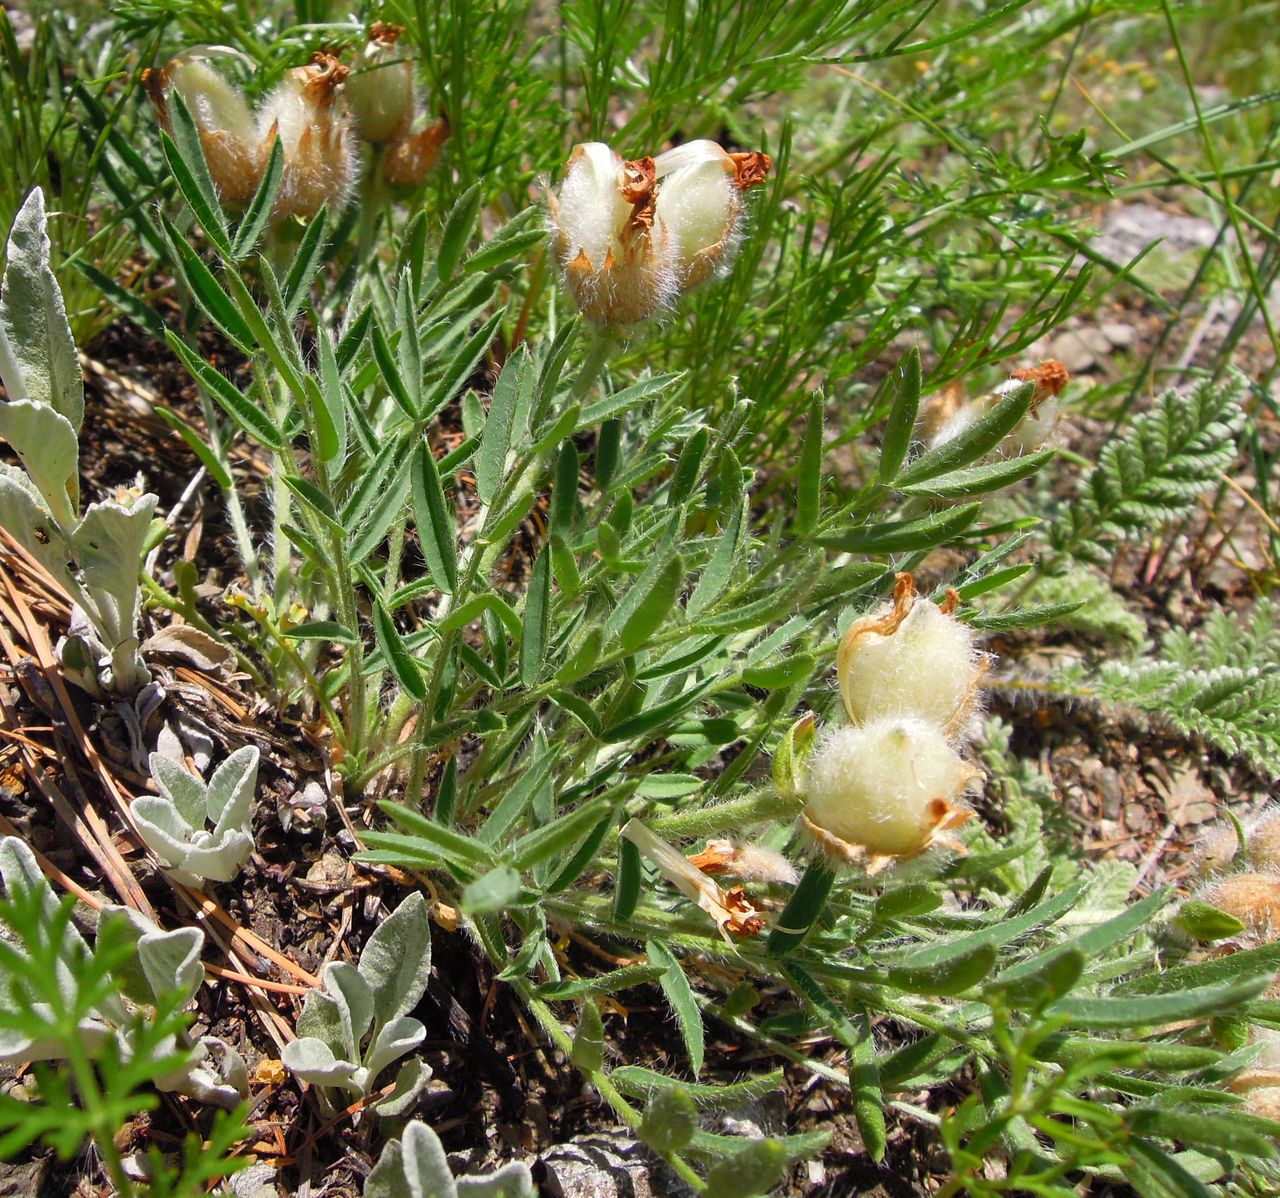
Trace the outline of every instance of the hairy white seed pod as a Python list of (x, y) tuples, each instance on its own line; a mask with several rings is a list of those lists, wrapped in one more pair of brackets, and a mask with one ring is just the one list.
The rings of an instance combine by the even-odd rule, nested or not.
[(241, 205), (251, 199), (262, 177), (264, 162), (253, 114), (240, 91), (229, 83), (201, 57), (177, 58), (165, 68), (143, 71), (143, 82), (163, 124), (170, 127), (169, 96), (174, 89), (180, 94), (192, 116), (212, 178), (222, 200), (229, 205)]
[(1014, 457), (1041, 449), (1054, 434), (1060, 415), (1059, 395), (1069, 380), (1069, 373), (1061, 362), (1050, 358), (1034, 368), (1018, 369), (1011, 372), (1010, 379), (991, 392), (966, 403), (943, 402), (926, 404), (926, 412), (933, 411), (932, 431), (928, 443), (932, 449), (952, 440), (986, 414), (1014, 387), (1029, 380), (1036, 386), (1026, 414), (993, 453), (1000, 457)]
[(927, 849), (943, 832), (970, 817), (962, 798), (981, 774), (957, 754), (938, 727), (917, 719), (879, 719), (858, 728), (835, 728), (826, 734), (808, 762), (804, 821), (828, 853), (854, 860), (861, 853), (881, 857), (911, 857)]
[(1227, 824), (1215, 823), (1207, 827), (1200, 835), (1196, 849), (1196, 862), (1199, 873), (1205, 877), (1224, 872), (1230, 868), (1240, 847), (1239, 837), (1234, 826)]
[(730, 154), (711, 141), (698, 141), (660, 155), (626, 162), (603, 142), (575, 146), (561, 188), (549, 198), (553, 239), (566, 286), (581, 311), (591, 320), (605, 325), (630, 324), (651, 318), (670, 306), (676, 297), (730, 264), (737, 243), (742, 212), (741, 191), (764, 180), (771, 162), (763, 153)]
[(1280, 1031), (1253, 1026), (1249, 1030), (1248, 1045), (1258, 1047), (1258, 1052), (1253, 1061), (1227, 1083), (1227, 1088), (1235, 1092), (1244, 1092), (1259, 1088), (1280, 1087)]
[(264, 159), (276, 136), (281, 140), (284, 158), (283, 172), (274, 210), (274, 217), (296, 216), (310, 218), (326, 205), (332, 215), (344, 207), (358, 170), (349, 114), (337, 90), (348, 72), (332, 55), (318, 54), (310, 65), (287, 72), (283, 81), (266, 100), (257, 119), (262, 138)]
[(1280, 876), (1268, 873), (1250, 872), (1233, 875), (1211, 883), (1198, 894), (1197, 898), (1237, 918), (1252, 932), (1267, 940), (1273, 939), (1280, 926)]
[(672, 263), (672, 250), (664, 228), (655, 222), (656, 176), (652, 158), (627, 162), (602, 142), (575, 146), (560, 190), (549, 198), (554, 246), (566, 286), (580, 311), (591, 321), (605, 325), (631, 324), (649, 319), (669, 305), (678, 293), (678, 282)]
[(1280, 1087), (1263, 1087), (1251, 1090), (1245, 1095), (1244, 1108), (1252, 1115), (1280, 1122)]
[(406, 132), (414, 114), (415, 100), (412, 63), (396, 45), (404, 27), (376, 21), (368, 30), (368, 39), (344, 85), (344, 95), (358, 134), (361, 138), (376, 144), (392, 141)]
[(906, 716), (932, 722), (951, 735), (961, 731), (973, 714), (979, 682), (986, 668), (986, 659), (977, 651), (974, 631), (932, 602), (917, 597), (910, 574), (900, 574), (892, 602), (849, 625), (837, 652), (837, 676), (844, 706), (851, 724), (862, 724), (881, 717)]
[(741, 192), (764, 181), (772, 162), (764, 153), (729, 154), (715, 142), (699, 139), (658, 155), (653, 161), (659, 184), (655, 219), (665, 227), (672, 248), (673, 264), (681, 291), (688, 291), (715, 273), (722, 273), (729, 268), (740, 241), (743, 207)]
[(1271, 807), (1264, 811), (1246, 830), (1246, 852), (1251, 863), (1258, 869), (1267, 870), (1280, 868), (1280, 807)]
[(447, 120), (443, 117), (419, 129), (409, 128), (388, 144), (382, 168), (383, 181), (395, 187), (413, 187), (420, 183), (435, 164), (442, 146), (448, 137), (450, 130)]

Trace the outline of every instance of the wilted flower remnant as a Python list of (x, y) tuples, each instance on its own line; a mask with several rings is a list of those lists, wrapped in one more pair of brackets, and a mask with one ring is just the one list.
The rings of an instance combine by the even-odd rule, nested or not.
[(277, 89), (266, 100), (258, 118), (264, 164), (273, 140), (278, 136), (283, 147), (284, 167), (274, 211), (277, 217), (294, 215), (307, 218), (326, 206), (332, 211), (342, 208), (356, 177), (358, 167), (353, 141), (350, 115), (338, 90), (349, 72), (333, 55), (317, 54), (310, 65), (289, 71)]
[(283, 170), (272, 217), (312, 217), (325, 206), (333, 213), (346, 204), (361, 172), (355, 136), (385, 147), (382, 177), (394, 186), (418, 184), (434, 164), (449, 129), (443, 120), (415, 130), (418, 107), (411, 64), (395, 47), (400, 28), (375, 23), (354, 72), (331, 54), (317, 53), (310, 64), (289, 71), (254, 114), (242, 94), (214, 69), (200, 51), (180, 56), (166, 67), (144, 70), (142, 79), (163, 125), (172, 128), (171, 96), (177, 90), (190, 111), (215, 185), (223, 202), (234, 207), (247, 205), (260, 183), (278, 138), (283, 156)]
[(142, 80), (162, 124), (167, 128), (171, 127), (169, 96), (174, 89), (180, 94), (191, 113), (211, 175), (225, 203), (242, 206), (252, 197), (261, 179), (264, 163), (260, 148), (261, 140), (252, 111), (240, 91), (229, 83), (202, 58), (180, 56), (166, 67), (143, 70)]
[(580, 310), (593, 322), (604, 325), (626, 325), (646, 320), (669, 308), (679, 296), (730, 265), (741, 237), (744, 191), (763, 182), (772, 166), (769, 156), (759, 152), (729, 153), (712, 141), (700, 140), (652, 157), (626, 161), (607, 145), (597, 142), (575, 146), (560, 190), (549, 197), (553, 243), (566, 287)]
[(1046, 359), (1038, 367), (1014, 369), (1008, 380), (989, 393), (966, 402), (960, 389), (954, 386), (939, 392), (927, 402), (922, 417), (922, 430), (931, 448), (950, 441), (985, 415), (1005, 396), (1021, 383), (1029, 381), (1035, 383), (1035, 390), (1025, 416), (1015, 429), (1010, 432), (996, 452), (1003, 456), (1014, 456), (1042, 448), (1054, 433), (1060, 414), (1059, 396), (1071, 378), (1067, 368), (1057, 359)]
[(854, 622), (843, 637), (837, 656), (838, 682), (850, 726), (830, 729), (819, 740), (803, 768), (804, 825), (823, 852), (832, 861), (863, 864), (871, 874), (892, 863), (920, 855), (973, 815), (964, 798), (982, 775), (959, 751), (969, 730), (979, 684), (988, 660), (977, 650), (973, 631), (956, 619), (954, 594), (942, 607), (917, 597), (910, 575), (901, 574), (891, 604)]
[(346, 83), (345, 94), (360, 137), (374, 144), (387, 147), (382, 166), (382, 179), (393, 186), (406, 187), (418, 184), (434, 165), (449, 132), (448, 123), (442, 118), (418, 128), (421, 107), (413, 83), (412, 63), (397, 46), (404, 27), (376, 21), (369, 28), (368, 41)]

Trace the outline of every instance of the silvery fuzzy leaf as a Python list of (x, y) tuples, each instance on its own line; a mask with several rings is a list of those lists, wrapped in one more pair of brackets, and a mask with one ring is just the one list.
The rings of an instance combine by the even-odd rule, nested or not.
[(354, 1061), (362, 1061), (361, 1044), (373, 1021), (374, 1013), (374, 997), (368, 982), (356, 967), (347, 962), (332, 962), (324, 968), (321, 976), (326, 989), (336, 1006), (340, 1018), (345, 1056)]
[(76, 432), (66, 418), (47, 404), (23, 400), (0, 403), (0, 439), (6, 440), (16, 453), (55, 518), (66, 528), (74, 527), (79, 515), (78, 441)]
[[(63, 1060), (67, 1058), (67, 1043), (59, 1037), (44, 1036), (33, 1039), (20, 1033), (6, 1030), (0, 1033), (0, 1064), (10, 1064), (28, 1061)], [(95, 1058), (112, 1034), (111, 1026), (93, 1016), (87, 1016), (78, 1023), (78, 1037), (81, 1047), (90, 1058)], [(45, 1004), (32, 1004), (32, 1012), (52, 1024), (56, 1018), (53, 1008)]]
[[(411, 1109), (432, 1076), (432, 1071), (420, 1057), (413, 1057), (404, 1063), (397, 1075), (394, 1089), (385, 1097), (370, 1105), (370, 1109), (381, 1115), (390, 1117), (402, 1115)], [(372, 1087), (372, 1076), (367, 1084)]]
[[(77, 434), (82, 424), (84, 404), (82, 376), (61, 293), (50, 266), (50, 250), (43, 192), (35, 187), (19, 210), (9, 235), (6, 266), (0, 291), (0, 322), (6, 334), (7, 354), (0, 354), (0, 363), (7, 392), (12, 400), (26, 398), (45, 403), (65, 417)], [(11, 377), (16, 366), (20, 382)]]
[(207, 794), (207, 818), (215, 827), (215, 840), (231, 828), (248, 832), (251, 808), (254, 796), (259, 760), (259, 750), (250, 744), (236, 750), (218, 768), (209, 780)]
[(420, 892), (414, 892), (405, 898), (393, 912), (376, 928), (363, 949), (358, 968), (373, 990), (376, 1025), (380, 1027), (413, 1009), (420, 1000), (427, 984), (431, 955), (430, 927), (425, 899)]
[(281, 1058), (284, 1065), (301, 1080), (315, 1085), (347, 1089), (357, 1094), (363, 1093), (361, 1086), (353, 1080), (360, 1068), (351, 1062), (337, 1059), (324, 1041), (311, 1037), (300, 1037), (285, 1045)]
[[(60, 904), (28, 845), (18, 837), (5, 837), (0, 840), (0, 876), (7, 895), (12, 898), (18, 893), (37, 894), (47, 928), (58, 914)], [(71, 921), (63, 922), (56, 969), (59, 989), (67, 1003), (72, 1001), (79, 988), (76, 980), (77, 966), (91, 955), (88, 946)]]
[(138, 578), (142, 550), (158, 497), (147, 493), (127, 506), (112, 500), (92, 503), (68, 540), (86, 586), (90, 589), (103, 620), (113, 626), (98, 629), (112, 651), (125, 639), (136, 636), (135, 630), (139, 591)]
[(157, 752), (151, 754), (148, 760), (151, 774), (162, 796), (170, 801), (184, 821), (192, 830), (204, 828), (207, 814), (207, 790), (203, 780), (194, 774), (182, 763)]
[(205, 972), (200, 957), (204, 941), (203, 933), (197, 928), (187, 927), (166, 932), (156, 929), (142, 936), (138, 943), (138, 956), (153, 993), (158, 999), (168, 993), (176, 992), (182, 996), (184, 1006), (194, 998), (205, 977)]
[(124, 937), (135, 945), (135, 956), (116, 971), (122, 992), (134, 1002), (154, 1006), (160, 996), (180, 991), (184, 1006), (192, 1000), (205, 976), (200, 957), (204, 943), (203, 933), (198, 928), (182, 928), (166, 933), (140, 913), (124, 906), (111, 905), (103, 908), (99, 928), (107, 920), (121, 920), (126, 930)]
[(366, 1180), (363, 1198), (457, 1198), (457, 1190), (443, 1147), (435, 1133), (422, 1121), (412, 1120), (405, 1127), (400, 1141), (392, 1141), (387, 1144)]
[(165, 866), (172, 868), (180, 866), (189, 848), (192, 830), (180, 816), (175, 806), (165, 799), (145, 795), (134, 799), (130, 805), (130, 810), (139, 832), (146, 844)]
[(372, 1082), (390, 1064), (421, 1044), (426, 1035), (426, 1028), (419, 1020), (403, 1015), (383, 1026), (366, 1054), (364, 1062)]
[(205, 1036), (197, 1043), (194, 1058), (188, 1066), (172, 1079), (173, 1085), (159, 1087), (173, 1090), (191, 1097), (204, 1104), (227, 1110), (233, 1109), (249, 1095), (249, 1079), (244, 1060), (236, 1050), (218, 1038)]
[(531, 1173), (527, 1165), (517, 1162), (513, 1162), (486, 1176), (480, 1177), (467, 1176), (456, 1179), (456, 1187), (459, 1198), (537, 1198)]
[(252, 838), (243, 832), (234, 831), (226, 833), (217, 843), (188, 847), (179, 868), (184, 875), (197, 879), (193, 884), (175, 870), (173, 876), (188, 885), (199, 885), (206, 881), (228, 882), (236, 877), (253, 852), (254, 844)]
[(67, 567), (72, 555), (62, 533), (34, 485), (23, 470), (0, 462), (0, 523), (67, 591), (72, 589), (71, 577)]
[(295, 1026), (295, 1033), (300, 1038), (313, 1038), (323, 1040), (334, 1054), (343, 1053), (345, 1033), (343, 1017), (335, 1000), (318, 990), (313, 990), (304, 997), (303, 1007)]

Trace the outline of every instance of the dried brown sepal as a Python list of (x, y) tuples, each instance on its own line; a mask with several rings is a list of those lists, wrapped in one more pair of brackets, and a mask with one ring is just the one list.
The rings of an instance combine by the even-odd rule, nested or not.
[(723, 893), (724, 906), (730, 913), (730, 918), (724, 926), (733, 934), (742, 937), (758, 935), (764, 928), (764, 920), (757, 914), (756, 910), (746, 898), (744, 888), (738, 885)]
[(763, 184), (772, 168), (772, 160), (768, 154), (758, 151), (730, 153), (735, 173), (734, 184), (741, 191)]
[(404, 32), (405, 27), (382, 21), (375, 21), (367, 29), (368, 40), (375, 41), (384, 46), (393, 46)]
[[(832, 864), (858, 865), (871, 877), (889, 867), (916, 858), (936, 845), (943, 845), (962, 855), (967, 851), (964, 844), (950, 835), (952, 830), (961, 826), (975, 815), (972, 810), (940, 796), (931, 801), (929, 809), (930, 824), (925, 830), (918, 845), (905, 853), (889, 855), (873, 853), (864, 846), (848, 842), (816, 824), (805, 814), (800, 815), (803, 825)], [(974, 778), (981, 777), (981, 771), (974, 769), (972, 773)]]
[(450, 127), (446, 118), (442, 116), (436, 122), (415, 133), (408, 133), (390, 144), (383, 166), (383, 179), (392, 186), (411, 187), (421, 182), (437, 162), (440, 150), (450, 134)]
[(306, 66), (296, 69), (296, 75), (302, 83), (309, 99), (318, 106), (332, 104), (335, 90), (348, 76), (349, 68), (342, 64), (334, 55), (324, 52), (317, 52), (313, 57), (312, 62)]
[(158, 119), (166, 130), (171, 128), (167, 95), (170, 84), (169, 72), (164, 67), (142, 69), (141, 82), (156, 112)]
[(1035, 385), (1035, 390), (1030, 408), (1033, 413), (1040, 403), (1050, 396), (1058, 396), (1070, 380), (1069, 371), (1061, 361), (1054, 359), (1046, 359), (1038, 367), (1016, 369), (1010, 372), (1010, 377), (1019, 381), (1032, 381)]
[(889, 610), (881, 615), (865, 616), (853, 622), (846, 631), (837, 650), (837, 675), (841, 680), (842, 699), (851, 722), (856, 722), (851, 701), (845, 690), (844, 680), (860, 639), (866, 635), (892, 636), (906, 619), (914, 606), (917, 597), (912, 575), (908, 572), (900, 572), (895, 575), (895, 585)]
[(619, 191), (623, 199), (634, 205), (647, 201), (653, 196), (656, 186), (656, 171), (655, 160), (650, 156), (635, 160), (623, 162)]

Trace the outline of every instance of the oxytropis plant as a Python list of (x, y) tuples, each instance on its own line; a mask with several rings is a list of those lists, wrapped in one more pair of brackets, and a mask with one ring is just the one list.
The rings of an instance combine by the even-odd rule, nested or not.
[(20, 210), (10, 235), (0, 300), (0, 376), (8, 400), (0, 403), (0, 433), (22, 460), (23, 470), (0, 462), (0, 522), (76, 601), (71, 633), (59, 647), (67, 672), (93, 694), (105, 690), (132, 695), (151, 678), (138, 652), (139, 564), (158, 497), (130, 492), (90, 504), (81, 515), (78, 436), (85, 411), (82, 375), (59, 288), (50, 266), (44, 195), (35, 188)]

